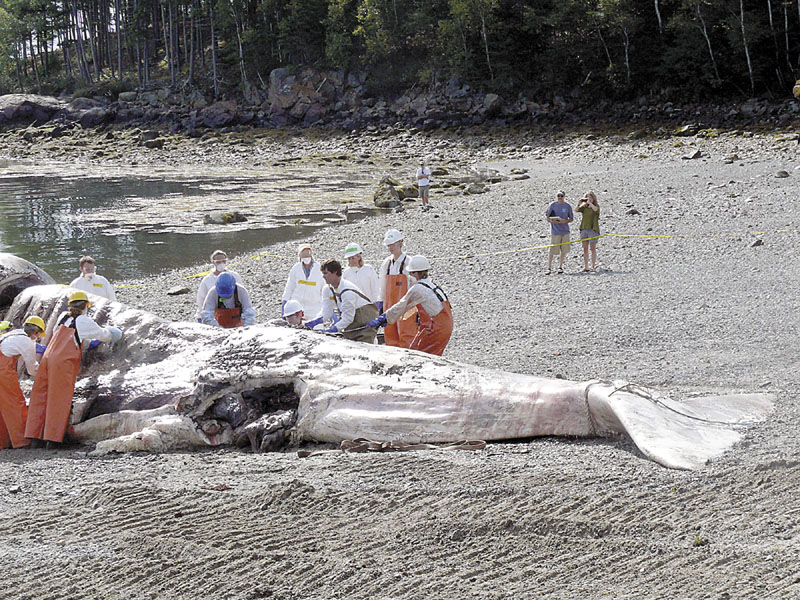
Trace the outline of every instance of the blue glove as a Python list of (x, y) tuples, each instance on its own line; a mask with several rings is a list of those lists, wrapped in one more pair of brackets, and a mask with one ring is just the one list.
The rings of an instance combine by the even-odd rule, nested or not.
[(203, 322), (202, 318), (198, 318), (196, 319), (198, 323), (202, 323)]
[(336, 323), (340, 320), (340, 316), (335, 312), (334, 312), (331, 319), (332, 323)]
[(377, 328), (386, 325), (387, 321), (385, 314), (383, 314), (367, 323), (367, 327)]
[(378, 309), (379, 313), (383, 313), (384, 312), (383, 307), (384, 304), (383, 301), (378, 301), (375, 303)]
[(324, 330), (324, 333), (338, 333), (338, 330), (336, 326), (334, 325), (328, 329)]
[(47, 346), (44, 344), (36, 343), (36, 353), (39, 354), (43, 354), (46, 350)]
[(112, 337), (112, 342), (117, 342), (121, 340), (123, 336), (122, 330), (118, 328), (113, 326), (108, 327), (109, 331), (110, 330)]
[(101, 344), (102, 343), (98, 340), (92, 340), (89, 345), (87, 350), (91, 350), (95, 348)]
[(287, 302), (288, 301), (282, 301), (281, 308), (281, 317), (285, 317), (284, 312), (285, 306)]
[(321, 324), (324, 318), (320, 317), (311, 321), (308, 321), (304, 324), (306, 328), (312, 329), (317, 325)]

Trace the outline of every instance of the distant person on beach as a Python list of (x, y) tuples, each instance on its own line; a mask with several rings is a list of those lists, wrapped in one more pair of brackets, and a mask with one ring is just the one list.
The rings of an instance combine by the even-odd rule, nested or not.
[(416, 172), (416, 176), (419, 193), (422, 203), (422, 208), (423, 212), (427, 212), (430, 208), (429, 203), (429, 193), (430, 185), (431, 169), (426, 166), (425, 160), (420, 160), (419, 167)]
[(395, 323), (411, 308), (416, 307), (416, 311), (419, 316), (419, 322), (415, 336), (409, 347), (413, 350), (417, 350), (431, 354), (441, 356), (450, 339), (453, 329), (453, 318), (449, 301), (443, 290), (429, 279), (430, 264), (426, 257), (419, 255), (410, 258), (408, 269), (415, 282), (404, 296), (381, 316), (368, 323), (368, 327), (390, 326)]
[(344, 256), (347, 261), (349, 266), (343, 271), (343, 276), (346, 280), (351, 281), (356, 284), (363, 293), (373, 302), (378, 301), (380, 281), (378, 275), (373, 267), (364, 263), (363, 252), (360, 246), (356, 243), (351, 243), (345, 249)]
[(379, 316), (378, 308), (354, 283), (343, 278), (341, 265), (337, 259), (330, 259), (321, 265), (321, 271), (327, 285), (324, 289), (322, 308), (315, 319), (306, 323), (306, 327), (312, 328), (332, 319), (333, 314), (337, 313), (341, 316), (330, 328), (323, 330), (327, 333), (341, 333), (346, 339), (374, 344), (377, 332), (373, 327), (366, 327), (368, 323)]
[[(398, 229), (389, 229), (384, 236), (384, 244), (391, 254), (384, 259), (379, 270), (380, 284), (379, 288), (378, 309), (382, 313), (398, 302), (403, 297), (414, 282), (408, 271), (408, 264), (409, 258), (403, 250), (404, 237)], [(415, 312), (411, 311), (386, 327), (384, 333), (386, 345), (408, 348), (416, 335), (417, 326)]]
[(570, 244), (570, 229), (569, 224), (574, 220), (574, 216), (572, 208), (565, 200), (565, 192), (562, 190), (557, 193), (557, 201), (550, 204), (545, 213), (547, 222), (551, 223), (551, 246), (549, 252), (547, 269), (546, 274), (550, 274), (552, 270), (552, 261), (555, 256), (559, 254), (559, 260), (558, 273), (561, 274), (564, 272), (563, 266), (564, 260), (569, 250)]
[(68, 427), (75, 385), (81, 365), (83, 344), (93, 339), (106, 343), (119, 341), (124, 335), (119, 328), (111, 326), (101, 327), (87, 314), (91, 304), (85, 291), (75, 291), (69, 296), (68, 309), (59, 316), (39, 366), (31, 393), (28, 416), (24, 436), (36, 441), (32, 445), (38, 445), (43, 441), (58, 443), (62, 442)]
[(288, 276), (282, 299), (281, 316), (283, 316), (286, 303), (293, 299), (299, 301), (304, 308), (304, 312), (309, 315), (317, 315), (322, 308), (322, 294), (325, 283), (318, 263), (314, 261), (310, 244), (304, 243), (298, 246), (298, 261), (292, 268)]
[(38, 367), (36, 351), (36, 343), (45, 334), (45, 323), (39, 316), (30, 316), (25, 321), (22, 329), (12, 331), (0, 338), (0, 449), (11, 447), (17, 448), (30, 445), (30, 441), (24, 435), (28, 411), (18, 378), (18, 361), (21, 357), (29, 375), (35, 377)]
[(197, 308), (195, 316), (198, 322), (202, 322), (202, 314), (204, 303), (209, 291), (214, 287), (219, 275), (225, 272), (230, 273), (234, 278), (237, 284), (243, 285), (242, 279), (238, 273), (232, 270), (227, 269), (228, 255), (223, 251), (218, 249), (213, 252), (210, 257), (212, 269), (201, 281), (197, 296)]
[(222, 273), (217, 278), (214, 286), (208, 293), (204, 302), (202, 314), (202, 323), (209, 325), (225, 328), (233, 328), (251, 325), (255, 325), (256, 313), (247, 291), (242, 285), (238, 284), (231, 273)]
[[(596, 271), (596, 256), (597, 238), (600, 234), (599, 221), (600, 210), (596, 195), (593, 191), (589, 191), (578, 205), (576, 209), (581, 213), (580, 236), (582, 241), (584, 257), (584, 267), (583, 272)], [(589, 255), (591, 251), (591, 270), (589, 266)]]
[(70, 283), (70, 287), (89, 293), (94, 294), (112, 301), (116, 301), (115, 293), (111, 284), (106, 278), (97, 274), (95, 261), (92, 257), (87, 255), (82, 257), (79, 262), (81, 275)]

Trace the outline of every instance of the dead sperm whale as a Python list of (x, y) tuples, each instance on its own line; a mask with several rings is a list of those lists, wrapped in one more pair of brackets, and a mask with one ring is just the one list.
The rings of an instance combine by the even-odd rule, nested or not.
[[(462, 439), (502, 440), (548, 435), (593, 436), (627, 434), (645, 456), (670, 468), (697, 469), (742, 438), (742, 426), (763, 420), (772, 408), (772, 397), (764, 393), (698, 398), (680, 402), (623, 382), (590, 381), (580, 382), (542, 378), (477, 367), (398, 348), (368, 345), (287, 327), (262, 325), (232, 330), (220, 330), (193, 323), (170, 323), (122, 304), (98, 299), (94, 313), (97, 321), (122, 327), (127, 335), (115, 347), (97, 348), (97, 356), (88, 356), (77, 386), (73, 418), (75, 440), (97, 444), (95, 453), (237, 443), (267, 450), (280, 445), (288, 434), (299, 440), (334, 442), (357, 438), (414, 443), (447, 442)], [(51, 328), (58, 313), (66, 306), (67, 289), (56, 285), (27, 288), (17, 297), (6, 318), (17, 319), (26, 314), (40, 314)]]
[(14, 298), (24, 289), (31, 286), (54, 284), (55, 280), (43, 270), (26, 260), (11, 254), (0, 252), (0, 309), (7, 309), (12, 303)]

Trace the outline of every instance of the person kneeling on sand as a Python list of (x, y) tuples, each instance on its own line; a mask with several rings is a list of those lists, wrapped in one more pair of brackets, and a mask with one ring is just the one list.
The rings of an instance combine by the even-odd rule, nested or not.
[(19, 358), (21, 357), (30, 376), (35, 377), (38, 367), (36, 352), (36, 343), (45, 333), (45, 322), (39, 316), (31, 316), (25, 321), (22, 330), (12, 330), (0, 340), (0, 449), (11, 447), (17, 448), (30, 445), (30, 441), (24, 437), (27, 414), (27, 408), (24, 396), (19, 384), (17, 368)]
[(81, 366), (82, 346), (88, 340), (98, 340), (105, 343), (120, 341), (123, 332), (117, 327), (100, 327), (87, 313), (91, 305), (85, 292), (76, 290), (69, 297), (68, 310), (59, 315), (56, 325), (39, 366), (31, 393), (29, 409), (25, 432), (26, 438), (57, 443), (62, 442), (69, 423), (75, 384)]
[(197, 307), (196, 316), (197, 322), (202, 322), (202, 314), (204, 303), (209, 291), (213, 288), (219, 275), (226, 272), (233, 276), (237, 284), (243, 285), (243, 281), (238, 273), (232, 270), (227, 270), (227, 263), (228, 259), (227, 254), (223, 251), (218, 249), (213, 252), (210, 257), (212, 268), (210, 272), (201, 280), (197, 295)]
[(322, 308), (317, 318), (306, 323), (306, 327), (312, 328), (326, 321), (330, 321), (336, 310), (342, 317), (333, 325), (324, 331), (328, 333), (334, 333), (341, 332), (344, 337), (351, 340), (362, 341), (370, 344), (374, 342), (377, 333), (375, 329), (367, 326), (370, 321), (379, 316), (378, 308), (355, 284), (343, 278), (341, 265), (337, 259), (329, 259), (320, 267), (327, 286), (324, 290)]
[(285, 322), (292, 326), (298, 327), (303, 326), (305, 321), (303, 308), (299, 301), (295, 300), (289, 300), (283, 306), (284, 318)]
[(411, 258), (409, 262), (409, 272), (416, 282), (400, 300), (379, 317), (368, 323), (368, 327), (378, 327), (395, 322), (411, 308), (416, 307), (419, 317), (418, 330), (409, 348), (435, 355), (441, 356), (452, 335), (453, 327), (452, 312), (449, 301), (443, 290), (429, 279), (428, 274), (430, 267), (429, 261), (422, 254)]
[(208, 293), (205, 300), (202, 313), (202, 323), (209, 325), (225, 328), (232, 328), (253, 325), (255, 324), (256, 313), (253, 307), (247, 291), (244, 287), (236, 282), (232, 274), (226, 272), (219, 275), (213, 288)]

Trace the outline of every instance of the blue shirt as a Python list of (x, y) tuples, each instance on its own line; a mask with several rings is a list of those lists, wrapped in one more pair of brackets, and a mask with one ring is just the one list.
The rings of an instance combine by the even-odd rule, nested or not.
[[(560, 203), (556, 201), (549, 206), (546, 212), (546, 216), (551, 217), (558, 217), (564, 219), (574, 219), (572, 207), (567, 203)], [(570, 228), (568, 223), (551, 223), (551, 231), (552, 235), (565, 235), (570, 233)]]

